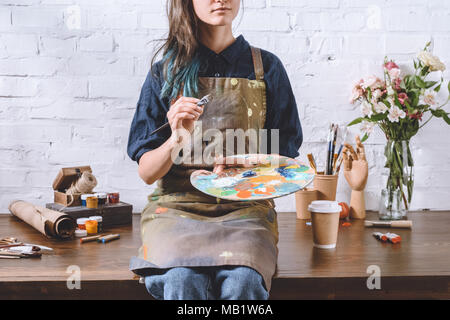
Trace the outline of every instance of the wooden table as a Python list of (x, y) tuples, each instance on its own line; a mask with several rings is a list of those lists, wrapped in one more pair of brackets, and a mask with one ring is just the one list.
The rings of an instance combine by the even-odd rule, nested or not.
[[(333, 250), (313, 249), (311, 229), (303, 220), (297, 220), (294, 213), (278, 213), (280, 235), (278, 269), (273, 281), (271, 299), (342, 299), (435, 298), (450, 300), (450, 212), (409, 213), (409, 219), (413, 220), (413, 230), (395, 229), (373, 229), (365, 228), (362, 221), (351, 221), (352, 225), (348, 227), (340, 226), (337, 248)], [(78, 240), (60, 241), (47, 239), (37, 231), (10, 215), (0, 216), (0, 237), (13, 236), (24, 242), (41, 244), (54, 248), (54, 252), (37, 259), (0, 259), (0, 299), (20, 299), (24, 298), (43, 299), (51, 298), (68, 299), (151, 299), (144, 287), (128, 269), (129, 258), (136, 253), (140, 245), (139, 228), (139, 215), (133, 216), (133, 226), (116, 228), (109, 231), (121, 234), (121, 239), (105, 244), (92, 243), (80, 244)], [(394, 245), (381, 243), (372, 237), (372, 232), (390, 230), (402, 236), (402, 243)], [(81, 273), (81, 289), (67, 290), (68, 266), (79, 266)], [(378, 267), (381, 273), (381, 289), (368, 290), (367, 285), (369, 265)], [(368, 219), (376, 219), (375, 213), (368, 213)]]

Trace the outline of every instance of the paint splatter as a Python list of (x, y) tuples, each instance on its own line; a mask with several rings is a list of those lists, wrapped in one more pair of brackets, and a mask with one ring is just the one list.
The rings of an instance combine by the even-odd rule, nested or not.
[(155, 213), (158, 214), (164, 213), (168, 211), (168, 208), (162, 207), (158, 207), (157, 209), (156, 207)]
[(194, 187), (201, 191), (216, 197), (231, 200), (256, 200), (273, 198), (289, 194), (306, 187), (312, 180), (314, 176), (314, 170), (303, 164), (297, 162), (296, 160), (281, 156), (267, 155), (253, 155), (244, 154), (233, 156), (238, 159), (245, 159), (251, 162), (260, 163), (251, 169), (243, 167), (236, 167), (225, 169), (223, 174), (219, 175), (203, 170), (199, 170), (195, 173), (191, 175), (191, 182)]
[(343, 228), (344, 227), (348, 227), (351, 226), (351, 223), (349, 222), (346, 222), (342, 223)]
[(256, 175), (256, 172), (252, 170), (248, 170), (250, 171), (243, 172), (242, 175), (244, 177), (252, 177)]

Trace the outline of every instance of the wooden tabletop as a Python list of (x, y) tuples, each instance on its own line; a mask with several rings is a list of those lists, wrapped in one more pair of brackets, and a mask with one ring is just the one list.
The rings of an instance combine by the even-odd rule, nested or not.
[[(279, 254), (277, 272), (274, 278), (270, 299), (349, 298), (450, 298), (450, 212), (409, 213), (408, 218), (413, 221), (413, 230), (395, 229), (365, 228), (363, 221), (353, 220), (348, 227), (340, 226), (337, 248), (331, 250), (315, 249), (312, 244), (311, 226), (307, 225), (305, 220), (297, 220), (294, 213), (279, 213)], [(145, 288), (128, 268), (130, 257), (136, 254), (140, 244), (139, 215), (133, 216), (133, 226), (115, 228), (107, 231), (121, 234), (121, 239), (106, 244), (92, 243), (80, 244), (79, 240), (59, 241), (46, 238), (31, 227), (11, 215), (1, 215), (0, 220), (0, 237), (15, 237), (24, 242), (44, 245), (55, 249), (50, 253), (45, 253), (39, 259), (0, 259), (0, 298), (6, 299), (29, 298), (118, 298), (122, 299), (149, 298)], [(68, 267), (75, 265), (81, 269), (82, 290), (68, 290), (66, 284), (69, 274)], [(372, 235), (373, 231), (394, 232), (402, 236), (402, 243), (393, 245), (379, 242)], [(381, 276), (381, 290), (367, 289), (368, 269), (371, 265), (379, 269)], [(376, 220), (376, 213), (368, 213), (368, 219)]]

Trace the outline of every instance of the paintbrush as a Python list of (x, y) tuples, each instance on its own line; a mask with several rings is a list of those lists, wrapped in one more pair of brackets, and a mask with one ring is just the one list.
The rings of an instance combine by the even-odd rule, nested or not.
[(337, 161), (337, 154), (335, 153), (334, 152), (332, 164), (332, 169), (331, 174), (335, 174), (334, 173), (336, 169)]
[(328, 134), (327, 140), (328, 144), (327, 155), (325, 171), (325, 174), (329, 174), (330, 157), (331, 149), (331, 145), (332, 133), (333, 123), (330, 127)]
[[(210, 100), (211, 98), (211, 94), (209, 94), (201, 98), (199, 102), (197, 102), (197, 106), (203, 106), (207, 104)], [(166, 123), (153, 131), (150, 134), (150, 136), (156, 133), (169, 126), (169, 122)]]
[(314, 157), (311, 153), (309, 154), (307, 154), (307, 156), (309, 160), (310, 166), (314, 169), (316, 174), (317, 174), (317, 168)]
[(341, 165), (343, 161), (343, 157), (341, 157), (338, 162), (337, 168), (335, 172), (335, 174), (339, 173)]
[(365, 226), (368, 227), (379, 227), (398, 228), (403, 228), (412, 229), (412, 221), (410, 220), (401, 220), (397, 221), (365, 221)]
[(334, 126), (332, 144), (332, 148), (330, 156), (330, 161), (329, 174), (333, 174), (335, 159), (335, 155), (336, 143), (338, 131), (338, 126), (336, 123)]
[(344, 145), (345, 144), (348, 131), (347, 127), (345, 127), (345, 129), (343, 139), (338, 150), (338, 157), (340, 156)]

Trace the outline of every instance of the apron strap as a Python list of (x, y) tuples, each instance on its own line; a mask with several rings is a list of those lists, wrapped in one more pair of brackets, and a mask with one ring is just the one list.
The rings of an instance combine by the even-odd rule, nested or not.
[(262, 59), (261, 54), (261, 52), (259, 48), (256, 48), (252, 46), (250, 47), (251, 49), (254, 66), (255, 72), (255, 76), (256, 80), (263, 80), (264, 78), (264, 71)]

